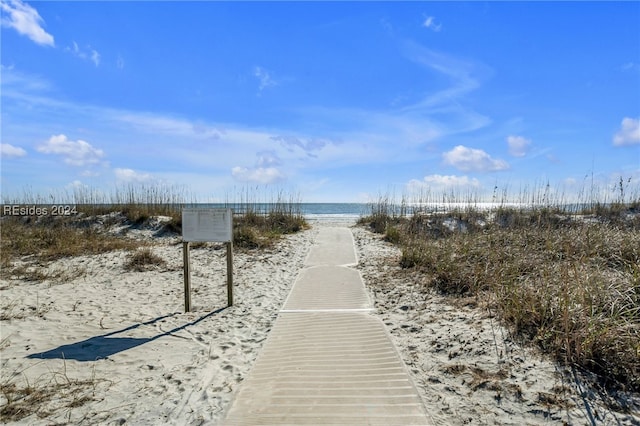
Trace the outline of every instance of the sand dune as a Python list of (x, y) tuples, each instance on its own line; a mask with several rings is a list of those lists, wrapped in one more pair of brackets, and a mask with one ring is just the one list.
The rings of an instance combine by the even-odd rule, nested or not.
[(2, 321), (2, 381), (44, 388), (57, 381), (90, 380), (91, 386), (78, 386), (78, 396), (89, 399), (75, 408), (60, 405), (74, 405), (73, 401), (51, 399), (38, 408), (41, 415), (53, 412), (41, 420), (36, 413), (18, 422), (25, 424), (49, 424), (53, 422), (91, 424), (213, 424), (221, 417), (236, 387), (252, 365), (300, 269), (316, 231), (309, 230), (286, 238), (274, 250), (259, 252), (236, 252), (234, 256), (235, 305), (226, 309), (226, 270), (225, 251), (214, 246), (191, 250), (193, 313), (183, 313), (182, 247), (177, 238), (164, 238), (151, 250), (166, 261), (166, 266), (145, 272), (126, 272), (123, 268), (127, 255), (120, 252), (55, 261), (49, 268), (83, 268), (86, 274), (69, 282), (60, 283), (2, 280), (3, 315), (15, 318)]
[(423, 288), (420, 276), (402, 271), (398, 264), (400, 253), (398, 248), (383, 241), (382, 237), (360, 228), (353, 229), (360, 261), (359, 268), (376, 304), (377, 311), (388, 328), (394, 342), (398, 348), (431, 415), (439, 425), (481, 424), (512, 425), (560, 424), (582, 425), (587, 424), (617, 425), (622, 424), (640, 424), (640, 395), (620, 395), (628, 405), (624, 413), (607, 408), (602, 395), (584, 383), (585, 377), (574, 376), (535, 350), (525, 348), (513, 341), (507, 331), (499, 325), (496, 318), (472, 298), (464, 299), (445, 298)]
[[(4, 420), (11, 424), (45, 425), (54, 423), (87, 424), (183, 425), (220, 424), (240, 383), (251, 368), (321, 226), (336, 224), (316, 221), (312, 229), (284, 238), (274, 250), (235, 253), (235, 306), (226, 309), (226, 275), (225, 251), (215, 245), (192, 250), (193, 312), (183, 314), (182, 248), (177, 237), (154, 238), (153, 251), (167, 263), (144, 272), (126, 272), (126, 251), (54, 261), (46, 268), (85, 271), (82, 276), (62, 282), (31, 282), (9, 279), (0, 280), (2, 311), (0, 352), (3, 390), (8, 391), (15, 384), (14, 392), (0, 393), (0, 405), (7, 408), (7, 395), (18, 395), (15, 390), (28, 387), (41, 393), (27, 404), (33, 413), (16, 421), (20, 413), (5, 413)], [(397, 268), (397, 249), (365, 230), (353, 227), (361, 273), (378, 310), (408, 368), (428, 410), (439, 424), (638, 424), (640, 417), (606, 410), (595, 395), (586, 392), (582, 399), (574, 381), (568, 381), (550, 361), (510, 340), (489, 313), (469, 304), (454, 305), (428, 292), (418, 291), (419, 283)], [(150, 234), (140, 230), (137, 238), (150, 239)]]

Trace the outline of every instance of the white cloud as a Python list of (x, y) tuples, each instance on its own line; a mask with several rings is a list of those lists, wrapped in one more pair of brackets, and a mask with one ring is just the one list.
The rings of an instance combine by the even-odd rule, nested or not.
[(308, 156), (315, 157), (314, 152), (320, 151), (326, 146), (333, 142), (317, 138), (308, 138), (306, 139), (293, 136), (274, 136), (270, 139), (281, 143), (281, 145), (291, 152), (294, 150), (294, 147), (298, 147), (307, 153)]
[(275, 166), (280, 166), (282, 162), (275, 151), (262, 151), (257, 153), (257, 161), (255, 167), (249, 168), (237, 166), (232, 168), (231, 172), (234, 179), (243, 182), (251, 182), (263, 184), (269, 184), (285, 180), (286, 176)]
[(613, 140), (613, 145), (618, 146), (631, 145), (640, 144), (640, 118), (636, 119), (625, 117), (622, 121), (620, 130), (614, 135)]
[(70, 183), (66, 185), (66, 188), (72, 190), (76, 190), (89, 189), (89, 186), (83, 183), (79, 180), (75, 180)]
[(165, 116), (145, 113), (119, 112), (114, 112), (111, 116), (118, 121), (124, 122), (131, 125), (137, 129), (152, 134), (163, 134), (202, 139), (219, 139), (225, 131), (205, 124), (187, 120)]
[(445, 164), (453, 166), (462, 171), (475, 171), (484, 172), (505, 170), (509, 168), (509, 164), (503, 160), (493, 158), (483, 150), (470, 148), (460, 145), (458, 145), (450, 151), (443, 153), (443, 156)]
[(408, 189), (413, 191), (425, 189), (435, 190), (439, 190), (453, 188), (478, 188), (481, 186), (480, 181), (476, 178), (469, 178), (468, 176), (446, 175), (433, 174), (426, 176), (421, 180), (413, 179), (407, 185)]
[(254, 75), (259, 81), (259, 94), (265, 89), (269, 87), (276, 86), (277, 82), (273, 79), (268, 71), (261, 67), (257, 66), (254, 69)]
[(507, 137), (507, 141), (509, 148), (509, 152), (511, 156), (518, 157), (523, 157), (526, 155), (528, 148), (531, 144), (531, 140), (525, 138), (521, 136), (515, 136), (511, 135)]
[(0, 146), (0, 155), (3, 157), (8, 158), (21, 157), (26, 155), (28, 153), (22, 148), (13, 146), (13, 145), (2, 143)]
[(284, 180), (285, 176), (275, 167), (264, 167), (246, 168), (237, 166), (232, 168), (232, 176), (236, 179), (243, 182), (253, 182), (263, 184), (269, 184)]
[[(0, 73), (1, 75), (0, 82), (2, 97), (14, 99), (21, 101), (25, 101), (32, 104), (37, 102), (51, 104), (56, 103), (51, 99), (47, 99), (38, 95), (44, 94), (51, 91), (53, 87), (49, 81), (40, 76), (17, 71), (13, 65), (7, 66), (0, 64)], [(7, 104), (3, 98), (3, 103), (6, 109)]]
[(267, 151), (258, 152), (257, 155), (258, 156), (257, 165), (259, 167), (267, 167), (278, 166), (282, 163), (276, 152), (271, 150)]
[(152, 178), (151, 174), (138, 172), (132, 169), (126, 168), (117, 168), (113, 170), (117, 180), (123, 182), (133, 182), (138, 183), (147, 182), (153, 179)]
[[(96, 171), (92, 170), (85, 170), (81, 172), (80, 175), (84, 177), (95, 177), (100, 176), (100, 173)], [(105, 163), (105, 166), (108, 166), (108, 163)]]
[(464, 108), (459, 100), (469, 93), (479, 88), (482, 81), (492, 74), (491, 68), (479, 62), (468, 60), (424, 47), (417, 43), (411, 41), (407, 41), (402, 44), (403, 52), (409, 59), (448, 78), (451, 82), (449, 86), (435, 92), (429, 92), (425, 98), (418, 102), (405, 108), (404, 111), (417, 110), (424, 113), (431, 110), (437, 113), (442, 113), (442, 111), (452, 112), (466, 119), (480, 119), (480, 126), (488, 125), (488, 119), (473, 111)]
[(52, 154), (63, 155), (65, 163), (75, 166), (84, 166), (98, 163), (104, 155), (103, 151), (94, 147), (87, 142), (82, 140), (75, 141), (69, 140), (65, 135), (61, 134), (52, 136), (47, 142), (37, 147), (37, 151), (47, 154)]
[(632, 62), (627, 62), (621, 66), (621, 70), (625, 72), (632, 71), (640, 71), (640, 64)]
[(78, 45), (74, 40), (72, 47), (68, 47), (64, 50), (71, 52), (75, 56), (81, 59), (88, 60), (92, 61), (97, 68), (100, 63), (101, 55), (96, 50), (91, 48), (91, 46), (87, 46), (87, 51), (81, 50)]
[(43, 20), (35, 9), (19, 0), (0, 1), (0, 9), (9, 16), (2, 16), (2, 25), (15, 29), (19, 33), (26, 36), (37, 44), (43, 45), (54, 46), (54, 37), (45, 31), (42, 26)]
[(96, 50), (92, 50), (91, 55), (91, 59), (94, 63), (96, 67), (99, 66), (100, 60), (100, 55)]
[(428, 16), (423, 23), (423, 26), (430, 29), (435, 32), (439, 32), (441, 29), (442, 25), (435, 22), (435, 18), (431, 16)]

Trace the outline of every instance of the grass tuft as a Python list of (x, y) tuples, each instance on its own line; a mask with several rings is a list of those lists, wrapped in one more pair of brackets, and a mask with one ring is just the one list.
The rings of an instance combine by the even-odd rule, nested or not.
[(125, 263), (124, 268), (127, 271), (143, 272), (145, 271), (152, 270), (158, 267), (162, 267), (166, 266), (166, 261), (152, 252), (150, 248), (143, 248), (131, 253), (127, 262)]
[(33, 384), (25, 379), (23, 383), (16, 383), (16, 377), (11, 379), (5, 378), (0, 379), (0, 394), (4, 400), (0, 410), (0, 422), (5, 423), (22, 421), (27, 418), (34, 415), (41, 419), (46, 418), (62, 410), (70, 411), (71, 409), (79, 407), (96, 400), (97, 387), (108, 382), (104, 380), (95, 378), (85, 379), (72, 379), (65, 373), (52, 372), (39, 377)]

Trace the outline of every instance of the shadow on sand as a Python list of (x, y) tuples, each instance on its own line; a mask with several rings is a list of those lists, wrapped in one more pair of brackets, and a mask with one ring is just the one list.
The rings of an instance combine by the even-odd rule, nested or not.
[(126, 328), (71, 344), (63, 345), (45, 352), (37, 353), (29, 355), (25, 358), (34, 359), (71, 359), (79, 361), (95, 361), (100, 359), (104, 359), (110, 356), (144, 344), (163, 337), (167, 336), (195, 325), (204, 320), (226, 309), (227, 308), (220, 308), (205, 315), (194, 321), (160, 334), (147, 338), (113, 337), (112, 336), (132, 330), (141, 326), (150, 325), (162, 320), (177, 315), (175, 313), (159, 317), (149, 321), (133, 325)]

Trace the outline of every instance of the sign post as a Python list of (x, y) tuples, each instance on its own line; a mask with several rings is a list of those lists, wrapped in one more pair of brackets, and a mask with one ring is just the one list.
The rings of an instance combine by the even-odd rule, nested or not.
[(221, 242), (226, 243), (227, 265), (227, 286), (228, 306), (233, 306), (233, 250), (232, 213), (231, 209), (191, 208), (185, 208), (182, 212), (183, 259), (184, 267), (185, 307), (185, 312), (190, 312), (191, 308), (191, 276), (189, 252), (189, 242)]
[(190, 269), (189, 246), (189, 242), (183, 242), (183, 256), (184, 272), (185, 308), (185, 312), (191, 312), (191, 273)]
[(233, 243), (234, 242), (230, 241), (226, 243), (227, 265), (227, 285), (228, 307), (233, 306)]

